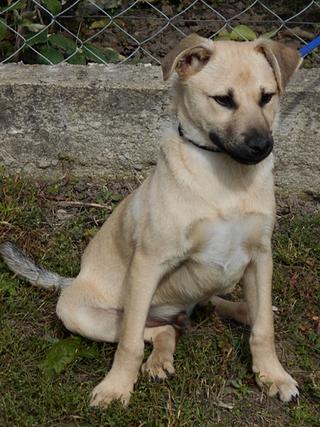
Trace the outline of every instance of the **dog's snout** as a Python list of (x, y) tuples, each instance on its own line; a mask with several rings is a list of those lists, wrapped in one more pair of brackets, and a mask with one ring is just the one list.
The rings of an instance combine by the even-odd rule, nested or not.
[(249, 135), (245, 138), (245, 142), (252, 152), (253, 154), (257, 154), (258, 155), (263, 153), (267, 151), (272, 147), (273, 143), (272, 137), (270, 133), (266, 134), (262, 135), (262, 134), (255, 133), (250, 135)]
[(273, 148), (273, 142), (272, 133), (269, 131), (261, 131), (253, 130), (246, 133), (240, 134), (239, 142), (234, 144), (230, 145), (221, 142), (215, 143), (235, 160), (241, 163), (250, 165), (259, 163), (263, 160), (272, 152)]

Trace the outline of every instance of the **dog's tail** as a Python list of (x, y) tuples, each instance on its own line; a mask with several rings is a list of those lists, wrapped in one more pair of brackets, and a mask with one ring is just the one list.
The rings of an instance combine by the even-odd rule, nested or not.
[(29, 257), (16, 245), (10, 242), (6, 242), (1, 244), (0, 245), (0, 253), (8, 266), (14, 273), (30, 282), (32, 285), (45, 288), (63, 288), (71, 284), (74, 279), (63, 277), (53, 272), (48, 271), (36, 265), (34, 261)]

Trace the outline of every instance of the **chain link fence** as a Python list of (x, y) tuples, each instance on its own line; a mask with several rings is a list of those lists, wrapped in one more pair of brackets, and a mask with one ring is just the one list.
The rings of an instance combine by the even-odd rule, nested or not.
[[(320, 33), (320, 0), (265, 1), (226, 1), (220, 0), (212, 1), (196, 0), (192, 1), (180, 0), (153, 1), (101, 0), (0, 0), (0, 63), (15, 62), (53, 64), (67, 62), (73, 64), (99, 63), (148, 62), (156, 64), (180, 38), (193, 32), (214, 39), (252, 40), (259, 36), (263, 36), (290, 43), (298, 48), (303, 46)], [(320, 53), (314, 52), (305, 61), (306, 66), (320, 66)]]

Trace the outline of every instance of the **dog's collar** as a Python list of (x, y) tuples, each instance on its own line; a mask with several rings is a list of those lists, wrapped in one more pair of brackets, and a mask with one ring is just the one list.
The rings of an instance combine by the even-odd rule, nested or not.
[(181, 137), (195, 146), (201, 149), (212, 152), (221, 153), (223, 152), (218, 148), (211, 147), (207, 146), (201, 145), (186, 137), (183, 131), (183, 129), (181, 123), (179, 123), (178, 128), (178, 132), (180, 136)]

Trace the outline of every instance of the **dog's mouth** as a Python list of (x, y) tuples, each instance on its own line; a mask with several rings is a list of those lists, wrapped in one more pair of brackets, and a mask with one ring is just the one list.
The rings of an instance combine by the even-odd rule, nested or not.
[(273, 139), (271, 134), (261, 137), (248, 138), (244, 143), (234, 146), (229, 145), (224, 142), (215, 132), (210, 132), (209, 137), (212, 142), (223, 152), (239, 163), (247, 165), (254, 165), (259, 163), (269, 156), (273, 149)]

